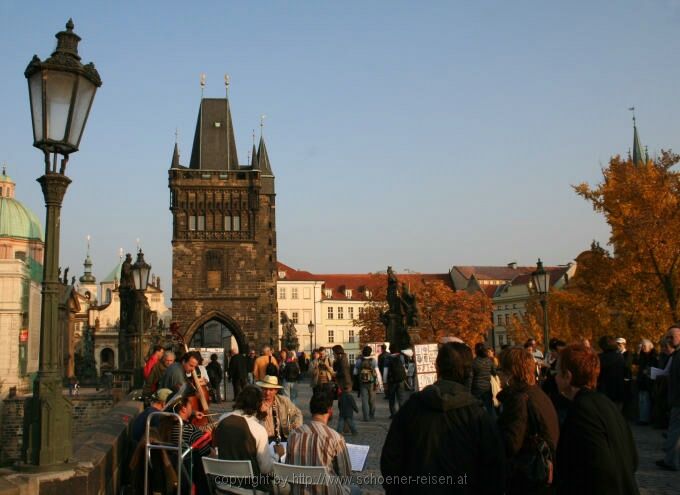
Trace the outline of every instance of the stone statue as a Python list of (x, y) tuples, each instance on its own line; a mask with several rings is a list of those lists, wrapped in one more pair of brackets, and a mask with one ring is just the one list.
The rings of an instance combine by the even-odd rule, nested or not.
[(288, 316), (286, 312), (282, 312), (281, 316), (282, 334), (282, 346), (289, 350), (297, 350), (299, 346), (299, 340), (297, 336), (296, 328), (294, 323)]
[(121, 267), (121, 272), (120, 283), (119, 285), (121, 288), (134, 289), (134, 284), (132, 272), (132, 257), (130, 253), (127, 253), (124, 261)]
[(412, 343), (411, 338), (408, 332), (409, 328), (418, 327), (419, 323), (418, 318), (418, 310), (416, 300), (416, 296), (410, 292), (407, 284), (402, 284), (400, 291), (398, 280), (391, 266), (388, 266), (387, 273), (387, 296), (388, 310), (384, 312), (380, 315), (380, 319), (386, 328), (386, 340), (400, 350), (410, 347)]

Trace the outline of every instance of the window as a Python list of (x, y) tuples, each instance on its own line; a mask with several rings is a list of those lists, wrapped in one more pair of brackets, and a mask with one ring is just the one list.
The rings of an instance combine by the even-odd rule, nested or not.
[(294, 288), (296, 287), (292, 288), (291, 289), (291, 299), (298, 299), (298, 288)]
[(361, 318), (363, 316), (365, 309), (364, 307), (359, 307), (358, 312), (359, 318)]
[(356, 360), (356, 356), (354, 353), (350, 353), (349, 352), (348, 357), (349, 364), (353, 366), (355, 364)]
[(233, 216), (229, 215), (224, 215), (224, 231), (240, 231), (241, 227), (240, 216), (236, 215)]
[(499, 335), (498, 337), (499, 343), (501, 346), (505, 344), (505, 335)]
[(334, 315), (333, 314), (333, 307), (328, 307), (328, 314), (327, 318), (330, 320), (332, 320)]
[(511, 316), (510, 314), (506, 314), (505, 317), (505, 325), (508, 326), (506, 325), (510, 324)]
[(200, 231), (204, 231), (205, 229), (205, 216), (203, 215), (199, 215), (201, 216), (197, 216), (197, 230)]
[(366, 298), (370, 298), (372, 294), (370, 290), (367, 289), (365, 292), (365, 296)]
[(324, 292), (325, 297), (328, 298), (332, 298), (332, 289), (325, 289)]
[(346, 289), (345, 292), (345, 296), (347, 299), (351, 299), (352, 297), (352, 290), (350, 289)]
[(285, 287), (281, 287), (280, 289), (279, 287), (279, 299), (286, 299), (286, 289)]
[(497, 324), (498, 326), (502, 326), (503, 324), (503, 315), (499, 315), (501, 314), (497, 315)]
[(192, 216), (189, 216), (189, 230), (191, 231), (195, 231), (196, 229), (196, 216)]
[(344, 308), (342, 307), (338, 307), (337, 316), (338, 314), (338, 319), (340, 320), (344, 319)]
[(328, 330), (328, 343), (334, 343), (334, 330)]
[(348, 342), (350, 343), (354, 343), (355, 339), (354, 334), (354, 330), (348, 330)]
[(353, 307), (348, 307), (348, 319), (353, 320), (354, 318), (354, 314)]
[(299, 323), (298, 318), (299, 313), (295, 311), (290, 314), (292, 314), (291, 319), (294, 324), (298, 324)]
[(303, 298), (306, 299), (310, 299), (311, 297), (311, 293), (310, 288), (306, 287), (304, 288), (303, 289)]

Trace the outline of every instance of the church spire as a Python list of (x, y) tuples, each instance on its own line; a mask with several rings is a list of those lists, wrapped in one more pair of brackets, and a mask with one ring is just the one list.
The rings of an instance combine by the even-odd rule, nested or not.
[(96, 278), (92, 274), (92, 268), (93, 264), (92, 260), (90, 256), (90, 240), (91, 238), (89, 234), (87, 237), (87, 245), (86, 258), (83, 264), (84, 268), (84, 274), (78, 279), (83, 284), (96, 284)]
[[(633, 145), (632, 160), (635, 165), (640, 165), (646, 163), (648, 158), (646, 150), (641, 145), (637, 129), (636, 122), (636, 118), (633, 112), (633, 129), (634, 127)], [(635, 107), (632, 107), (628, 110), (634, 112)]]

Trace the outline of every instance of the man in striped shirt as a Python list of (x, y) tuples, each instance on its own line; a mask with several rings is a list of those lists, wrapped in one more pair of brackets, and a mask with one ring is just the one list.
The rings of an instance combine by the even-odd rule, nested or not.
[[(314, 394), (310, 402), (310, 408), (313, 420), (308, 424), (304, 424), (291, 432), (288, 441), (286, 462), (293, 465), (310, 466), (325, 466), (327, 475), (324, 479), (313, 480), (319, 484), (309, 485), (292, 485), (292, 495), (343, 495), (350, 494), (352, 490), (349, 484), (351, 472), (351, 466), (348, 451), (343, 437), (327, 425), (333, 413), (333, 398), (327, 392), (319, 391)], [(294, 484), (294, 479), (288, 481)]]

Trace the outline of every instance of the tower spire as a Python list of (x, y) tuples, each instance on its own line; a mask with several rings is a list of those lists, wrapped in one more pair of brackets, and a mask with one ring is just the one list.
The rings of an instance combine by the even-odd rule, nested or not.
[(178, 143), (178, 136), (179, 132), (176, 128), (175, 135), (175, 141), (172, 159), (171, 162), (171, 168), (178, 168), (180, 167)]
[(647, 159), (647, 154), (641, 145), (636, 123), (635, 111), (635, 107), (630, 107), (629, 111), (633, 112), (633, 116), (632, 116), (634, 132), (633, 141), (633, 145), (632, 160), (635, 165), (640, 165), (646, 163)]
[(82, 284), (96, 284), (96, 278), (92, 274), (92, 260), (90, 256), (90, 244), (91, 236), (88, 234), (86, 237), (87, 241), (86, 256), (85, 260), (83, 264), (84, 268), (83, 276), (80, 277), (79, 280)]

